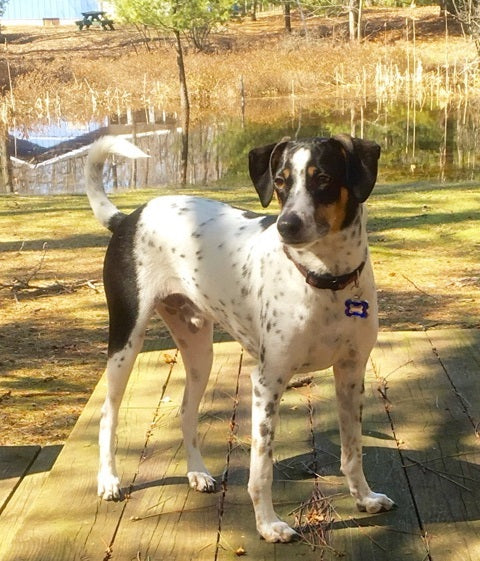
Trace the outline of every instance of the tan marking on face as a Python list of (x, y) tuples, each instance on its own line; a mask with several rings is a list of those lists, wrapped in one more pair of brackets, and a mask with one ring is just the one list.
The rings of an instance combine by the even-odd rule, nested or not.
[(282, 170), (282, 173), (285, 179), (288, 179), (290, 177), (291, 173), (291, 172), (290, 168), (286, 168)]
[(274, 194), (277, 201), (281, 208), (283, 207), (283, 203), (279, 195), (277, 190), (274, 190)]
[(307, 174), (309, 177), (313, 177), (314, 175), (318, 170), (319, 169), (315, 166), (309, 166), (307, 169)]
[(327, 223), (329, 226), (332, 233), (339, 232), (346, 217), (346, 208), (348, 201), (348, 191), (346, 187), (340, 187), (340, 197), (334, 202), (327, 205), (318, 205), (315, 211), (315, 220), (320, 223)]

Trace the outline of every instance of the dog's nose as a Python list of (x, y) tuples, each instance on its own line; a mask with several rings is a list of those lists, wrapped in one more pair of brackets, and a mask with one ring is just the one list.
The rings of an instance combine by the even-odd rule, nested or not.
[(285, 242), (294, 242), (298, 240), (299, 236), (303, 227), (303, 222), (299, 215), (293, 212), (289, 212), (280, 216), (277, 223), (277, 228), (280, 234)]

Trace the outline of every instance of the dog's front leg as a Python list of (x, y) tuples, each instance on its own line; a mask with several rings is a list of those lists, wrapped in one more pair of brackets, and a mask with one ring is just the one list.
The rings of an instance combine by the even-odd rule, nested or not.
[(385, 510), (389, 510), (394, 506), (394, 502), (385, 495), (371, 491), (363, 472), (362, 449), (362, 417), (365, 364), (350, 358), (346, 360), (340, 360), (334, 367), (335, 382), (341, 441), (341, 469), (347, 480), (351, 495), (355, 498), (357, 507), (361, 511), (366, 511), (370, 513), (375, 513)]
[(287, 381), (275, 375), (271, 377), (264, 367), (260, 366), (252, 374), (252, 442), (248, 491), (253, 503), (256, 519), (257, 530), (264, 539), (269, 542), (288, 542), (297, 533), (285, 523), (278, 518), (273, 508), (271, 487), (273, 476), (273, 442), (280, 398)]

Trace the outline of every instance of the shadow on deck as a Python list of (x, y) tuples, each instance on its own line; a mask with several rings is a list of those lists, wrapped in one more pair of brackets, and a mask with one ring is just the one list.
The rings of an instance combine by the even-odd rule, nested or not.
[[(61, 452), (59, 447), (0, 447), (0, 559), (4, 561), (142, 560), (215, 561), (243, 555), (255, 560), (332, 559), (380, 561), (478, 561), (480, 557), (480, 461), (478, 432), (480, 396), (480, 331), (443, 330), (423, 332), (381, 333), (367, 372), (363, 431), (365, 473), (373, 489), (387, 493), (399, 505), (393, 512), (374, 515), (356, 512), (339, 469), (339, 445), (333, 382), (330, 372), (317, 375), (312, 384), (288, 390), (284, 396), (275, 450), (274, 502), (278, 513), (292, 525), (302, 524), (304, 539), (288, 545), (268, 544), (258, 538), (247, 488), (250, 439), (249, 401), (251, 361), (234, 342), (216, 344), (216, 357), (209, 386), (201, 407), (200, 438), (207, 464), (222, 485), (219, 492), (205, 496), (187, 488), (179, 418), (184, 375), (181, 360), (171, 361), (176, 351), (144, 352), (139, 358), (122, 405), (117, 450), (118, 466), (129, 498), (122, 503), (105, 503), (96, 498), (97, 434), (100, 407), (105, 393), (105, 383), (102, 378)], [(240, 393), (234, 395), (238, 376)], [(234, 423), (231, 415), (237, 401)]]

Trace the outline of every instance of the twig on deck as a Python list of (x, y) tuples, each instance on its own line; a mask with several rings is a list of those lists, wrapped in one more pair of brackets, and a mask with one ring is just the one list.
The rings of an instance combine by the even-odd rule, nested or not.
[[(471, 489), (449, 477), (443, 472), (434, 469), (427, 466), (423, 463), (413, 459), (411, 457), (405, 456), (405, 458), (412, 462), (412, 465), (416, 465), (423, 470), (428, 471), (433, 473), (439, 477), (444, 479), (464, 489), (469, 492), (472, 492)], [(413, 466), (404, 465), (405, 468)], [(463, 477), (462, 475), (458, 477)]]
[(295, 517), (295, 529), (303, 541), (308, 544), (313, 552), (318, 548), (327, 549), (337, 556), (342, 556), (345, 554), (333, 548), (329, 543), (330, 539), (329, 533), (334, 519), (331, 498), (324, 495), (316, 481), (311, 497), (291, 512)]
[(370, 541), (380, 549), (385, 552), (388, 550), (385, 548), (370, 536), (369, 535), (364, 533), (363, 528), (358, 522), (356, 519), (351, 516), (349, 516), (349, 520), (350, 520), (355, 524), (362, 534), (366, 536)]
[(158, 512), (142, 516), (134, 516), (130, 517), (130, 521), (134, 521), (133, 522), (145, 520), (151, 518), (158, 517), (166, 515), (177, 514), (189, 512), (195, 512), (203, 510), (207, 510), (207, 509), (216, 507), (218, 503), (214, 503), (197, 507), (187, 508), (189, 509), (183, 508), (174, 510)]

